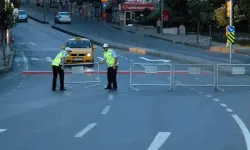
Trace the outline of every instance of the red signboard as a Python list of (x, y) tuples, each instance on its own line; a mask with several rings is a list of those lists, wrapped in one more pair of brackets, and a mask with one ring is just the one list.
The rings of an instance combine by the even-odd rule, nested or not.
[(149, 8), (152, 12), (155, 8), (155, 5), (153, 4), (122, 4), (121, 6), (121, 10), (124, 11), (142, 11), (146, 9), (147, 8)]
[(164, 21), (168, 21), (169, 20), (170, 12), (169, 10), (164, 10), (163, 13), (163, 19)]

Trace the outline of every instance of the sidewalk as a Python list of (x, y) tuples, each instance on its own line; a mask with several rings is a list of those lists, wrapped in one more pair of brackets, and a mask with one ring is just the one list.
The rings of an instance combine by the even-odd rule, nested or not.
[[(199, 44), (196, 43), (196, 40), (197, 36), (195, 35), (176, 35), (158, 34), (156, 28), (150, 27), (141, 26), (135, 27), (121, 27), (117, 25), (106, 23), (108, 24), (103, 24), (103, 21), (97, 22), (93, 20), (86, 20), (82, 18), (78, 15), (75, 16), (71, 16), (73, 17), (72, 28), (75, 28), (76, 24), (78, 25), (82, 23), (84, 25), (88, 24), (89, 31), (86, 30), (86, 34), (93, 38), (91, 31), (89, 30), (93, 30), (90, 28), (93, 24), (94, 27), (96, 24), (100, 25), (95, 27), (98, 31), (98, 33), (103, 36), (96, 36), (99, 37), (104, 37), (109, 34), (114, 34), (112, 35), (118, 36), (114, 33), (110, 33), (110, 32), (111, 31), (106, 28), (107, 26), (117, 30), (121, 30), (125, 32), (129, 32), (130, 34), (134, 34), (134, 35), (151, 37), (156, 39), (160, 39), (166, 41), (174, 43), (181, 44), (196, 48), (200, 48), (204, 50), (208, 50), (214, 52), (229, 53), (229, 48), (225, 47), (227, 43), (221, 43), (213, 41), (211, 47), (210, 45), (210, 41), (209, 37), (203, 36), (199, 36)], [(39, 18), (42, 22), (44, 18), (44, 9), (42, 8), (36, 7), (35, 5), (29, 4), (31, 5), (27, 5), (23, 6), (23, 8), (31, 17), (36, 18), (39, 20)], [(233, 45), (233, 53), (248, 55), (250, 56), (250, 48), (243, 47), (235, 45)], [(57, 11), (57, 10), (49, 8), (46, 14), (46, 21), (50, 23), (52, 25), (54, 25), (54, 17)], [(139, 43), (135, 40), (131, 39), (132, 43), (132, 44), (139, 46), (139, 47), (143, 47), (142, 44), (137, 44)], [(99, 26), (103, 26), (101, 28), (104, 28), (108, 30), (106, 31), (98, 29), (101, 27)], [(131, 38), (123, 34), (123, 36), (124, 36), (129, 39)], [(125, 44), (131, 44), (131, 43), (126, 43), (124, 39)]]
[[(136, 27), (132, 26), (128, 27), (123, 27), (116, 25), (112, 24), (108, 24), (112, 27), (119, 30), (124, 30), (124, 31), (136, 34), (138, 34), (151, 37), (158, 39), (160, 39), (174, 43), (182, 44), (187, 45), (193, 47), (200, 48), (208, 50), (215, 52), (229, 53), (229, 48), (226, 47), (226, 43), (221, 43), (213, 41), (211, 46), (210, 43), (210, 38), (205, 36), (199, 36), (199, 44), (197, 44), (197, 35), (177, 35), (163, 34), (159, 34), (157, 33), (157, 29), (153, 27), (138, 26)], [(243, 54), (248, 55), (250, 56), (250, 48), (233, 45), (233, 50), (232, 48), (233, 53)]]

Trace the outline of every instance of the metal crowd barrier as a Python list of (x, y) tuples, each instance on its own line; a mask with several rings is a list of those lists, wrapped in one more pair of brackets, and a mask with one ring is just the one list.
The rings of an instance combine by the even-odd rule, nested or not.
[[(173, 66), (173, 87), (214, 87), (215, 91), (216, 89), (216, 66), (211, 64), (177, 64)], [(189, 78), (186, 76), (181, 76), (186, 78), (184, 78), (184, 83), (181, 82), (176, 79), (177, 74), (183, 74), (190, 75), (194, 77), (200, 75), (204, 75), (208, 74), (209, 78), (211, 75), (211, 81), (209, 81), (206, 83), (197, 84), (197, 81), (198, 82), (206, 82), (206, 81), (199, 79), (195, 80), (195, 79), (191, 78), (193, 83), (186, 83), (185, 81), (189, 81)], [(182, 67), (182, 69), (177, 69), (180, 67)], [(205, 78), (206, 80), (208, 79), (206, 78)], [(209, 71), (210, 70), (212, 71)]]
[[(135, 86), (169, 86), (169, 91), (172, 90), (172, 64), (166, 63), (131, 63), (130, 66), (130, 70), (129, 85), (129, 89), (132, 89), (136, 91), (139, 91), (139, 89), (134, 87)], [(164, 74), (169, 74), (169, 76), (167, 79), (167, 75), (166, 78), (167, 80), (162, 83), (157, 83), (153, 84), (147, 83), (134, 83), (133, 76), (133, 74)], [(135, 71), (133, 70), (135, 66), (142, 66), (144, 69), (144, 71)], [(167, 69), (164, 71), (158, 71), (158, 66), (164, 66), (168, 67), (169, 69), (165, 68)], [(170, 81), (167, 81), (168, 80)]]
[(100, 68), (99, 63), (78, 63), (76, 64), (64, 64), (64, 68), (69, 67), (71, 67), (72, 74), (81, 74), (85, 77), (87, 77), (83, 75), (90, 74), (91, 74), (91, 73), (91, 72), (86, 71), (86, 66), (90, 65), (97, 66), (97, 69), (94, 73), (93, 71), (92, 74), (94, 74), (97, 76), (92, 80), (83, 81), (67, 82), (66, 80), (65, 84), (86, 84), (93, 83), (93, 85), (86, 86), (85, 88), (88, 88), (98, 86), (103, 86), (105, 85), (101, 84), (100, 72)]
[[(250, 67), (250, 64), (217, 64), (217, 73), (216, 77), (217, 85), (217, 89), (224, 91), (218, 87), (250, 87), (250, 83), (249, 83), (248, 79), (240, 78), (239, 77), (236, 81), (229, 78), (225, 80), (226, 83), (221, 83), (220, 72), (227, 72), (227, 74), (235, 76), (243, 76), (247, 74), (248, 74), (248, 69), (247, 71), (246, 67)], [(244, 81), (247, 84), (243, 84)], [(226, 84), (227, 82), (229, 84)]]

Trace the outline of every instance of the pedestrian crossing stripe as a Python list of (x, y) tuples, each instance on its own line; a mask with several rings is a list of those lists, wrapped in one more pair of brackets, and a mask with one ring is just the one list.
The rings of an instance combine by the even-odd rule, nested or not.
[(228, 34), (227, 38), (230, 43), (234, 43), (235, 41), (235, 34), (233, 33), (228, 33)]

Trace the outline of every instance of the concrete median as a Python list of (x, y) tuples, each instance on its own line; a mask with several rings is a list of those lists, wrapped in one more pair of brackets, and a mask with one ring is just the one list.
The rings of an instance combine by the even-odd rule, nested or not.
[[(97, 40), (93, 38), (87, 37), (83, 35), (78, 34), (53, 25), (51, 27), (54, 29), (67, 34), (72, 35), (70, 36), (82, 37), (90, 39), (93, 43), (97, 45), (101, 45), (106, 42), (110, 43), (110, 45), (112, 48), (116, 48), (120, 50), (127, 51), (133, 53), (143, 54), (148, 55), (159, 57), (161, 58), (175, 60), (181, 63), (196, 64), (209, 64), (216, 65), (221, 63), (222, 62), (217, 62), (206, 59), (195, 57), (179, 54), (175, 53), (165, 52), (160, 52), (156, 50), (151, 50), (144, 48), (132, 48), (129, 46), (124, 45), (110, 42), (109, 41), (105, 41)], [(226, 75), (232, 75), (232, 70), (229, 68), (224, 68), (220, 70), (219, 73)], [(213, 70), (213, 68), (210, 68), (209, 66), (205, 68), (208, 70)]]
[(38, 19), (28, 14), (28, 18), (29, 18), (40, 23), (45, 24), (49, 24), (49, 22), (45, 20), (46, 21)]

